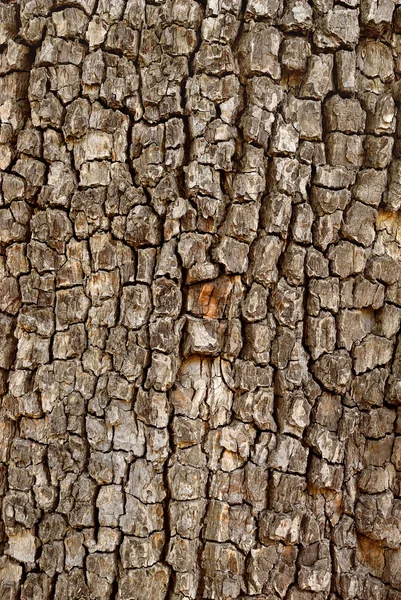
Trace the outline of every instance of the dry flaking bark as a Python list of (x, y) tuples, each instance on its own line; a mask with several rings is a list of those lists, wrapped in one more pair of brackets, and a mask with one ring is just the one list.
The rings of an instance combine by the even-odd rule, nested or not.
[(7, 600), (327, 600), (401, 600), (401, 335), (401, 183), (401, 7), (391, 0), (141, 0), (21, 0), (0, 3), (0, 502), (0, 598)]

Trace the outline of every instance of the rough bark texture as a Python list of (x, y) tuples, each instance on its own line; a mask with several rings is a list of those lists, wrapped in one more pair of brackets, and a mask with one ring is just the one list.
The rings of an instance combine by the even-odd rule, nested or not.
[(222, 600), (401, 599), (401, 298), (401, 120), (396, 118), (401, 95), (401, 8), (389, 0), (228, 0), (22, 0), (0, 4), (0, 384), (2, 396), (0, 418), (0, 596), (2, 600)]

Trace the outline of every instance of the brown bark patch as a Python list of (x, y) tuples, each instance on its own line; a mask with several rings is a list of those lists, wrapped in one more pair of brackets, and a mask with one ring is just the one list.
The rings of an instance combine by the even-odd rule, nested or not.
[(382, 576), (385, 564), (384, 549), (376, 542), (364, 536), (358, 536), (358, 556), (360, 561), (365, 567), (369, 569), (370, 573), (374, 576), (381, 578)]
[(230, 301), (234, 286), (240, 282), (240, 277), (235, 277), (223, 276), (215, 280), (191, 286), (188, 291), (187, 302), (187, 310), (195, 315), (210, 319), (222, 318)]

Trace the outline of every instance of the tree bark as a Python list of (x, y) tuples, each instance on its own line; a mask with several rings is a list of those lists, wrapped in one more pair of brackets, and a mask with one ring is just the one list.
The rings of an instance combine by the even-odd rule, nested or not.
[(401, 8), (391, 0), (243, 0), (19, 0), (0, 3), (0, 501), (0, 598), (7, 600), (401, 600), (401, 127), (397, 116), (401, 93)]

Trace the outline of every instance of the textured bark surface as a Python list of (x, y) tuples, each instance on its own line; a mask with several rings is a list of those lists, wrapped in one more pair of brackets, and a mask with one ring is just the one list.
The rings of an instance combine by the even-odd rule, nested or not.
[(182, 0), (24, 0), (0, 3), (0, 500), (0, 599), (5, 600), (313, 600), (401, 600), (401, 271), (401, 120), (396, 118), (401, 95), (401, 7), (389, 0)]

